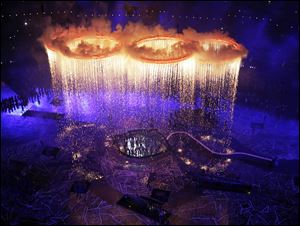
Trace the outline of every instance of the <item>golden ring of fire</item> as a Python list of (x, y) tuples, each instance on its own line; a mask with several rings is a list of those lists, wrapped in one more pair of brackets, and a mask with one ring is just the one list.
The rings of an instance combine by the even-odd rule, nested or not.
[[(57, 46), (52, 44), (47, 43), (45, 47), (53, 51), (59, 51), (63, 55), (67, 57), (78, 59), (101, 59), (109, 57), (118, 53), (122, 48), (121, 43), (116, 39), (110, 36), (90, 35), (83, 36), (78, 36), (74, 38), (70, 38), (65, 45), (61, 46)], [(192, 56), (194, 52), (188, 51), (184, 51), (184, 45), (183, 50), (179, 55), (175, 57), (169, 56), (159, 59), (152, 56), (147, 56), (147, 54), (141, 55), (137, 50), (135, 54), (131, 49), (137, 48), (135, 49), (138, 50), (138, 48), (145, 46), (150, 43), (150, 49), (155, 50), (161, 50), (167, 48), (172, 51), (171, 45), (181, 42), (184, 44), (191, 42), (190, 40), (186, 40), (179, 37), (168, 35), (161, 36), (155, 36), (143, 38), (136, 41), (131, 44), (133, 45), (126, 45), (129, 53), (132, 57), (142, 60), (143, 62), (159, 64), (166, 64), (175, 63), (186, 60)], [(209, 49), (209, 45), (212, 45), (212, 43), (220, 48), (223, 46), (231, 46), (233, 50), (242, 52), (243, 47), (234, 41), (232, 40), (228, 40), (216, 39), (215, 38), (198, 41), (198, 43), (205, 51)], [(100, 43), (105, 42), (111, 47), (104, 53), (100, 53), (86, 54), (76, 52), (76, 49), (82, 41), (88, 44), (91, 44), (100, 47), (99, 52), (102, 48)], [(164, 41), (170, 46), (159, 46), (155, 48), (151, 47), (151, 43), (159, 42)], [(234, 59), (227, 59), (226, 61), (234, 60), (235, 58), (239, 58), (242, 56), (234, 56)], [(207, 59), (205, 61), (209, 62), (211, 60)], [(220, 58), (223, 56), (220, 54)]]
[[(72, 58), (79, 59), (101, 59), (109, 57), (116, 54), (120, 51), (122, 46), (118, 40), (112, 37), (107, 36), (93, 35), (90, 35), (86, 36), (77, 36), (79, 37), (69, 39), (64, 46), (60, 47), (58, 47), (54, 45), (48, 45), (47, 43), (46, 48), (47, 48), (53, 51), (58, 51), (65, 56)], [(97, 43), (101, 45), (101, 41), (102, 42), (110, 43), (110, 47), (112, 47), (105, 53), (86, 54), (86, 55), (75, 52), (75, 51), (78, 46), (82, 41), (83, 41), (89, 44), (92, 42), (93, 45), (97, 44)], [(64, 49), (69, 49), (70, 51), (68, 54)], [(100, 46), (100, 50), (103, 49)]]
[[(152, 42), (159, 41), (164, 41), (169, 42), (173, 44), (180, 42), (182, 42), (185, 44), (189, 42), (179, 37), (178, 37), (167, 35), (163, 35), (165, 36), (155, 36), (144, 38), (141, 39), (134, 42), (133, 43), (131, 47), (134, 48), (139, 48), (145, 44)], [(135, 54), (135, 58), (136, 57), (145, 62), (151, 63), (162, 64), (167, 64), (179, 62), (189, 58), (192, 56), (192, 53), (187, 51), (186, 52), (177, 57), (167, 57), (163, 59), (158, 59), (151, 57), (144, 56)], [(162, 50), (165, 47), (161, 47)], [(151, 48), (154, 50), (156, 49)]]
[[(229, 62), (234, 60), (238, 58), (242, 58), (246, 56), (247, 54), (243, 46), (239, 44), (233, 40), (226, 40), (214, 38), (210, 38), (208, 39), (200, 40), (199, 39), (198, 44), (204, 51), (208, 51), (209, 49), (209, 45), (214, 45), (215, 48), (214, 51), (218, 52), (218, 49), (221, 49), (221, 47), (228, 47), (228, 46), (232, 47), (232, 51), (233, 50), (240, 54), (237, 54), (225, 60), (223, 58), (224, 62)], [(203, 60), (203, 59), (200, 61), (210, 63), (214, 63), (214, 60), (210, 59), (207, 59)], [(219, 54), (218, 58), (221, 60), (222, 60), (222, 54)]]

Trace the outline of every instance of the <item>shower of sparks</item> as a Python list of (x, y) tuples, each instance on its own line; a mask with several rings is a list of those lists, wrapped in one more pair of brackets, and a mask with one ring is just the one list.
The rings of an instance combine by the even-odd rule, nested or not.
[[(87, 116), (97, 115), (98, 119), (106, 118), (109, 124), (112, 118), (129, 122), (129, 125), (124, 125), (127, 129), (140, 126), (126, 120), (127, 113), (141, 121), (149, 121), (154, 118), (161, 128), (172, 112), (171, 102), (175, 100), (179, 103), (180, 109), (190, 109), (190, 111), (185, 111), (184, 120), (194, 120), (192, 111), (195, 107), (195, 100), (200, 96), (200, 108), (205, 112), (218, 119), (218, 125), (216, 129), (226, 138), (230, 137), (230, 133), (233, 117), (234, 104), (241, 61), (245, 54), (244, 49), (228, 37), (223, 39), (212, 37), (200, 39), (192, 38), (192, 40), (174, 35), (163, 35), (143, 37), (127, 43), (120, 37), (120, 41), (115, 37), (86, 34), (77, 37), (71, 36), (62, 48), (45, 42), (46, 49), (48, 56), (52, 78), (53, 87), (57, 97), (63, 99), (66, 112), (71, 118), (74, 112)], [(207, 123), (205, 116), (198, 119), (199, 123), (205, 127)], [(130, 112), (135, 108), (140, 108), (139, 115)]]

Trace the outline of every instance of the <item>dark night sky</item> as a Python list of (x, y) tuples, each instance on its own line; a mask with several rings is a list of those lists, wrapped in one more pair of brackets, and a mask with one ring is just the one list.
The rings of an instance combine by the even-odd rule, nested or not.
[[(299, 31), (298, 14), (299, 3), (295, 1), (264, 1), (260, 2), (230, 1), (212, 1), (148, 2), (128, 2), (124, 1), (108, 2), (84, 1), (56, 2), (20, 2), (1, 2), (1, 80), (6, 82), (19, 93), (25, 92), (26, 88), (42, 86), (46, 87), (50, 86), (50, 76), (47, 68), (38, 65), (47, 64), (47, 59), (43, 49), (39, 46), (37, 39), (41, 34), (46, 24), (46, 20), (51, 17), (52, 24), (59, 23), (63, 24), (72, 23), (78, 23), (82, 20), (88, 19), (101, 14), (106, 14), (114, 26), (119, 23), (124, 25), (129, 21), (142, 21), (147, 24), (155, 24), (159, 23), (166, 28), (173, 27), (180, 31), (189, 26), (201, 32), (207, 32), (215, 30), (221, 30), (226, 32), (249, 50), (248, 57), (244, 60), (239, 79), (238, 98), (244, 95), (255, 95), (262, 99), (266, 99), (278, 104), (287, 105), (291, 112), (298, 113), (299, 87), (298, 65), (299, 61)], [(127, 12), (131, 16), (124, 16)]]

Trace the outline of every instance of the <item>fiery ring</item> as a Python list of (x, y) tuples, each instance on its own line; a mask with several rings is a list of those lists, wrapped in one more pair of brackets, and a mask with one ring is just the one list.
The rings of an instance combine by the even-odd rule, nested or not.
[[(229, 40), (216, 38), (206, 38), (208, 39), (199, 40), (198, 43), (198, 50), (199, 48), (198, 54), (201, 61), (206, 62), (213, 62), (217, 60), (217, 62), (221, 61), (225, 62), (232, 61), (239, 58), (243, 58), (247, 56), (247, 51), (244, 46), (239, 44), (233, 40)], [(208, 52), (213, 52), (213, 57), (212, 59), (212, 54), (208, 55), (211, 57), (204, 56)]]
[[(121, 48), (121, 44), (118, 40), (114, 38), (109, 36), (91, 35), (87, 35), (83, 36), (78, 36), (74, 38), (71, 38), (67, 41), (62, 44), (64, 45), (59, 45), (54, 42), (52, 42), (49, 46), (48, 42), (45, 47), (55, 52), (59, 52), (63, 55), (71, 58), (80, 59), (100, 59), (112, 56), (119, 52)], [(91, 53), (80, 53), (76, 51), (82, 41), (86, 44), (90, 45), (90, 47), (99, 47), (99, 52)], [(105, 42), (110, 43), (110, 48), (101, 48), (101, 42)], [(105, 50), (102, 53), (101, 50)], [(57, 41), (59, 44), (59, 39)], [(94, 43), (89, 43), (92, 41)]]
[[(128, 51), (132, 56), (141, 60), (148, 63), (163, 64), (167, 64), (179, 62), (184, 60), (192, 56), (193, 53), (185, 50), (184, 46), (188, 44), (189, 42), (181, 38), (173, 36), (167, 35), (163, 35), (165, 36), (154, 36), (140, 39), (134, 42), (133, 43), (133, 44), (128, 47)], [(145, 44), (152, 42), (153, 41), (167, 41), (170, 48), (168, 49), (173, 52), (172, 45), (182, 42), (180, 43), (184, 44), (179, 48), (184, 51), (178, 56), (173, 57), (169, 56), (166, 56), (168, 57), (158, 59), (153, 57), (154, 53), (152, 56), (148, 56), (151, 54), (147, 54), (147, 50), (145, 55), (140, 53), (141, 48), (145, 47)], [(155, 51), (159, 51), (166, 48), (166, 46), (159, 48), (154, 48), (150, 46), (146, 47), (148, 51), (148, 52)]]

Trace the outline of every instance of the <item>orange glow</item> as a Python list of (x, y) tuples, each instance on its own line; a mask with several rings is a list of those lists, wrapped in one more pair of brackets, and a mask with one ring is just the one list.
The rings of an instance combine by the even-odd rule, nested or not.
[[(136, 48), (137, 50), (133, 56), (145, 62), (152, 63), (163, 64), (167, 64), (179, 62), (184, 60), (192, 56), (192, 53), (184, 49), (184, 45), (188, 42), (178, 37), (164, 35), (166, 36), (157, 36), (144, 38), (137, 41), (133, 43), (133, 44), (130, 48)], [(141, 48), (147, 49), (149, 53), (148, 54), (146, 50), (143, 54), (137, 51)], [(179, 47), (177, 44), (184, 44)], [(153, 52), (158, 54), (152, 54)]]
[(171, 64), (180, 62), (192, 58), (196, 61), (202, 63), (210, 63), (215, 64), (232, 63), (247, 56), (247, 50), (240, 44), (225, 34), (217, 32), (205, 33), (199, 33), (190, 28), (184, 29), (182, 33), (178, 34), (172, 29), (166, 30), (160, 26), (148, 27), (140, 23), (128, 23), (123, 29), (119, 24), (116, 28), (116, 31), (112, 32), (110, 20), (101, 19), (92, 20), (90, 27), (80, 26), (70, 26), (66, 28), (59, 26), (48, 27), (42, 36), (39, 40), (48, 48), (65, 56), (77, 59), (99, 59), (109, 57), (117, 53), (121, 53), (124, 57), (131, 57), (143, 62), (157, 64)]
[(212, 111), (224, 115), (225, 121), (222, 125), (223, 133), (227, 134), (232, 125), (234, 105), (238, 81), (239, 72), (242, 59), (246, 57), (247, 51), (245, 47), (223, 33), (218, 32), (200, 33), (190, 28), (184, 30), (179, 35), (174, 28), (167, 30), (158, 25), (149, 27), (139, 23), (128, 23), (124, 28), (119, 25), (112, 32), (110, 21), (103, 19), (91, 20), (91, 26), (87, 27), (85, 25), (79, 26), (71, 25), (67, 28), (59, 26), (51, 26), (46, 29), (40, 40), (45, 47), (48, 57), (51, 72), (54, 91), (65, 100), (65, 108), (72, 113), (71, 97), (76, 94), (82, 105), (85, 104), (83, 95), (90, 95), (89, 92), (98, 93), (103, 90), (124, 92), (128, 90), (134, 92), (142, 92), (154, 94), (160, 94), (166, 99), (174, 93), (181, 103), (194, 105), (195, 87), (199, 85), (202, 106), (205, 111)]
[[(121, 47), (120, 43), (115, 39), (111, 37), (105, 36), (99, 36), (95, 35), (97, 36), (85, 36), (73, 39), (67, 42), (67, 45), (70, 49), (72, 53), (72, 57), (75, 58), (81, 59), (86, 58), (99, 59), (103, 58), (108, 57), (115, 54), (119, 51), (120, 51)], [(84, 53), (85, 48), (88, 48), (88, 53)], [(81, 46), (85, 47), (80, 50)]]
[(67, 42), (60, 46), (56, 46), (51, 43), (45, 43), (45, 48), (59, 53), (65, 56), (76, 59), (99, 59), (109, 57), (117, 53), (121, 50), (121, 45), (119, 41), (111, 37), (106, 36), (92, 35), (88, 35), (70, 39)]

